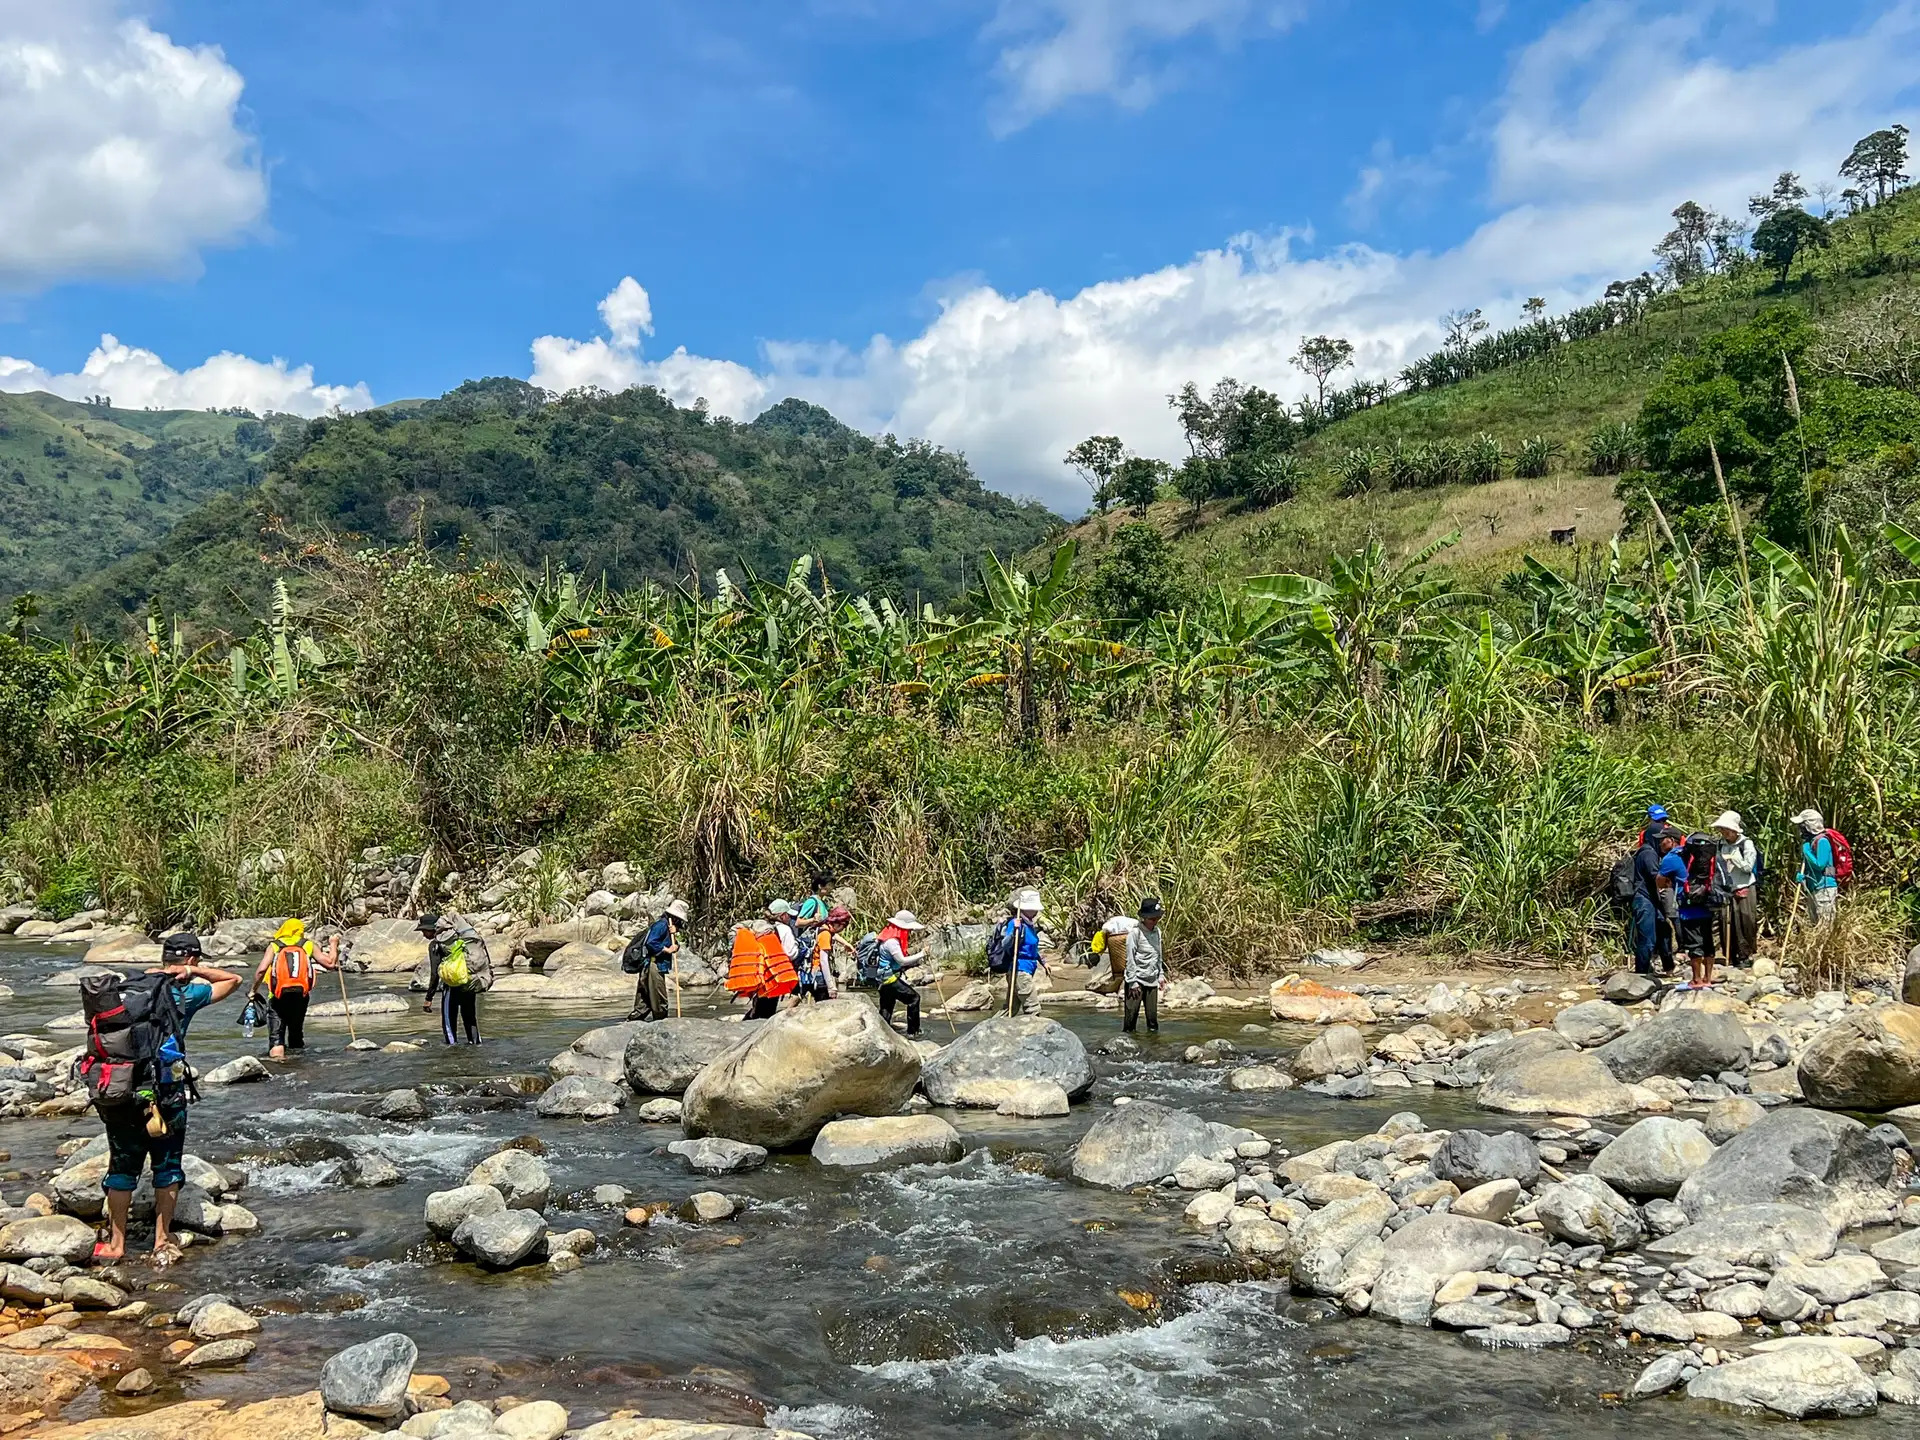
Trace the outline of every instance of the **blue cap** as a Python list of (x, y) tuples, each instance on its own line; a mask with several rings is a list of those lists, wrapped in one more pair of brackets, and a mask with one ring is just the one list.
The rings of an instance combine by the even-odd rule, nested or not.
[(1648, 806), (1647, 815), (1649, 820), (1662, 821), (1668, 819), (1668, 813), (1663, 805), (1656, 803)]

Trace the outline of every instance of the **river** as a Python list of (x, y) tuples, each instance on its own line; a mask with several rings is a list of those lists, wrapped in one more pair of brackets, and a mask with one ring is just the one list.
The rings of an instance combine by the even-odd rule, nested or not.
[[(190, 1150), (249, 1171), (242, 1199), (263, 1221), (260, 1235), (194, 1248), (170, 1278), (265, 1312), (259, 1350), (245, 1369), (169, 1378), (145, 1401), (92, 1400), (114, 1414), (199, 1395), (258, 1396), (310, 1388), (326, 1354), (392, 1329), (414, 1336), (424, 1369), (451, 1379), (455, 1396), (550, 1398), (571, 1406), (577, 1425), (615, 1408), (751, 1424), (758, 1415), (828, 1440), (997, 1436), (1198, 1440), (1202, 1437), (1409, 1435), (1656, 1437), (1774, 1431), (1679, 1398), (1626, 1407), (1602, 1398), (1627, 1386), (1648, 1356), (1596, 1339), (1557, 1353), (1492, 1352), (1452, 1335), (1351, 1318), (1273, 1283), (1239, 1280), (1216, 1244), (1180, 1224), (1181, 1199), (1116, 1196), (1059, 1179), (1066, 1152), (1110, 1097), (1155, 1098), (1258, 1131), (1294, 1152), (1370, 1130), (1396, 1110), (1415, 1109), (1431, 1126), (1504, 1125), (1458, 1093), (1422, 1091), (1365, 1101), (1226, 1092), (1219, 1071), (1181, 1062), (1186, 1045), (1224, 1035), (1255, 1055), (1290, 1055), (1312, 1032), (1240, 1034), (1245, 1015), (1169, 1021), (1136, 1060), (1099, 1059), (1094, 1102), (1057, 1121), (1016, 1121), (971, 1111), (945, 1112), (970, 1146), (963, 1160), (840, 1180), (799, 1155), (720, 1181), (692, 1175), (662, 1149), (679, 1131), (622, 1116), (601, 1122), (541, 1119), (505, 1077), (546, 1075), (546, 1062), (585, 1030), (620, 1017), (505, 998), (483, 1002), (484, 1047), (447, 1049), (422, 1011), (362, 1022), (363, 1035), (430, 1042), (415, 1054), (347, 1053), (344, 1025), (312, 1025), (309, 1052), (261, 1083), (209, 1089), (191, 1117)], [(452, 1186), (505, 1140), (538, 1135), (555, 1181), (552, 1228), (591, 1227), (602, 1245), (580, 1271), (487, 1274), (436, 1251), (421, 1220), (426, 1194)], [(80, 964), (80, 947), (0, 941), (1, 1032), (32, 1033), (77, 1009), (76, 990), (46, 980)], [(718, 1188), (748, 1200), (740, 1218), (721, 1226), (624, 1226), (618, 1208), (590, 1206), (585, 1193), (607, 1183), (625, 1187), (636, 1204)], [(52, 1166), (61, 1141), (98, 1131), (86, 1117), (0, 1122), (15, 1178), (0, 1187), (13, 1204)], [(202, 1069), (266, 1045), (237, 1028), (238, 1000), (201, 1012), (189, 1047)], [(404, 1171), (404, 1184), (371, 1191), (336, 1184), (328, 1144), (381, 1152)], [(359, 1113), (385, 1091), (417, 1087), (435, 1113), (422, 1125), (379, 1123)], [(1072, 1009), (1056, 1015), (1092, 1045), (1117, 1030), (1117, 1017)], [(1905, 1422), (1892, 1407), (1850, 1428), (1863, 1436)], [(926, 1033), (944, 1040), (948, 1024), (934, 1012)]]

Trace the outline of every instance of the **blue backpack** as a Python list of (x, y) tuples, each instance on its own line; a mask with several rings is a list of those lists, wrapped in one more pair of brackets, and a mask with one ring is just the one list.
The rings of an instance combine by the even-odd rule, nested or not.
[(1017, 947), (1018, 923), (1010, 918), (998, 923), (988, 937), (986, 956), (989, 973), (997, 975), (1004, 975), (1013, 969), (1017, 959)]

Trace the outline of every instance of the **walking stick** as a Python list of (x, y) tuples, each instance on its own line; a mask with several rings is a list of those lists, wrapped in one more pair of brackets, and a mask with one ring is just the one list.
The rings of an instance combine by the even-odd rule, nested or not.
[(343, 957), (336, 955), (336, 962), (334, 967), (342, 992), (343, 1007), (349, 1028), (350, 1044), (358, 1040), (344, 975)]
[(670, 958), (671, 977), (674, 991), (675, 1009), (675, 1018), (683, 1018), (682, 999), (682, 987), (678, 978), (677, 963), (677, 953), (678, 947), (677, 942)]
[(936, 971), (932, 978), (936, 992), (941, 1001), (941, 1007), (943, 1015), (948, 1021), (951, 1033), (957, 1037), (957, 1027), (952, 1017), (949, 1005), (942, 986), (939, 974)]

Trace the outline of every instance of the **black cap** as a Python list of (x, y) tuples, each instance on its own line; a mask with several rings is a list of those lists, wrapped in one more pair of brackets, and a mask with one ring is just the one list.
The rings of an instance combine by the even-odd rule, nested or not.
[(180, 958), (201, 956), (203, 952), (201, 939), (197, 935), (189, 932), (182, 932), (166, 936), (162, 943), (163, 960), (172, 961)]
[(422, 933), (431, 935), (437, 934), (442, 925), (442, 916), (437, 912), (423, 913), (419, 918), (417, 928)]
[(1139, 909), (1141, 918), (1161, 917), (1164, 913), (1161, 902), (1157, 896), (1149, 895), (1142, 899)]

